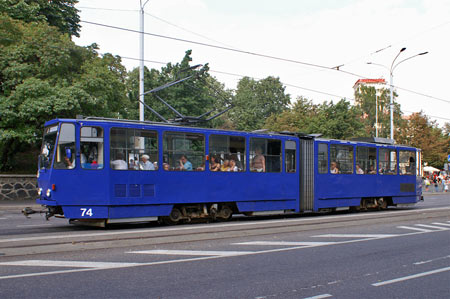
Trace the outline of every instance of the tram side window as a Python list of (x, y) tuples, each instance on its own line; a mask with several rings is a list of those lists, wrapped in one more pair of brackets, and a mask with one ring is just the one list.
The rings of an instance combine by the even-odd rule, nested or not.
[(236, 136), (216, 135), (211, 135), (209, 139), (209, 152), (210, 158), (209, 163), (209, 167), (211, 171), (216, 171), (239, 172), (246, 170), (246, 154), (245, 137)]
[(396, 150), (392, 149), (379, 148), (379, 164), (378, 173), (381, 174), (396, 175), (397, 173), (397, 154)]
[(414, 151), (404, 150), (400, 150), (399, 153), (399, 159), (400, 175), (416, 175), (416, 164), (415, 157), (416, 155)]
[(295, 173), (296, 171), (296, 145), (295, 141), (286, 141), (285, 144), (285, 166), (286, 172), (291, 173)]
[(195, 133), (173, 132), (165, 132), (163, 139), (163, 169), (171, 171), (204, 171), (205, 167), (205, 140), (204, 135)]
[(111, 147), (110, 154), (110, 164), (112, 169), (119, 170), (140, 170), (149, 171), (158, 169), (158, 140), (156, 131), (135, 129), (115, 128), (111, 129), (110, 143)]
[(353, 146), (346, 145), (330, 144), (330, 172), (336, 174), (336, 173), (345, 174), (353, 174)]
[(55, 169), (71, 169), (75, 168), (75, 158), (76, 154), (75, 139), (75, 127), (73, 124), (63, 123), (61, 126), (60, 130), (58, 143), (56, 151), (56, 154), (54, 166)]
[(324, 143), (319, 143), (318, 146), (318, 169), (319, 173), (323, 174), (328, 173), (328, 145)]
[(250, 138), (250, 170), (253, 172), (281, 172), (281, 162), (282, 158), (281, 151), (281, 142), (280, 140), (260, 138)]
[(80, 137), (80, 146), (81, 152), (80, 157), (81, 167), (84, 169), (101, 169), (104, 167), (104, 163), (103, 130), (101, 127), (96, 127), (86, 126), (81, 128)]
[(370, 147), (366, 147), (358, 146), (356, 152), (356, 174), (376, 174), (377, 161), (376, 156), (376, 148)]

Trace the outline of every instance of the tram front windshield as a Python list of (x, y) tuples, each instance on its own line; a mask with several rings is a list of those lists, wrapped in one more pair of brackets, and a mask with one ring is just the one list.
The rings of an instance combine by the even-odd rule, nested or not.
[(58, 126), (54, 124), (54, 126), (47, 127), (44, 129), (44, 133), (42, 146), (40, 156), (39, 155), (40, 168), (49, 168), (53, 158), (53, 155), (57, 137)]

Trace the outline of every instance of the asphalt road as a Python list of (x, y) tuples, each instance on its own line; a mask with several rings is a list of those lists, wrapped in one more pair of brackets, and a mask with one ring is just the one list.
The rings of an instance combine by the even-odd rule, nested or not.
[(450, 194), (426, 195), (425, 201), (412, 208), (396, 209), (380, 212), (352, 213), (338, 213), (326, 215), (308, 215), (300, 217), (266, 217), (219, 223), (172, 226), (160, 226), (155, 224), (123, 225), (107, 230), (72, 226), (62, 219), (53, 219), (49, 222), (37, 215), (31, 219), (22, 218), (17, 209), (0, 208), (0, 298), (450, 298)]

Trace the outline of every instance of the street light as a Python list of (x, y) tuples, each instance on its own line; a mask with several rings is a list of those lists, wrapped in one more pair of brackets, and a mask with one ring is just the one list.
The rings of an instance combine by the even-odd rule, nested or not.
[(428, 53), (429, 52), (424, 52), (414, 55), (402, 60), (396, 64), (395, 63), (396, 60), (402, 52), (406, 50), (405, 46), (404, 48), (401, 49), (392, 62), (390, 69), (389, 69), (385, 66), (380, 64), (369, 62), (366, 64), (371, 64), (380, 66), (385, 68), (389, 70), (390, 76), (390, 138), (394, 140), (394, 132), (393, 113), (394, 108), (393, 97), (393, 73), (396, 67), (400, 64), (417, 56), (424, 55)]

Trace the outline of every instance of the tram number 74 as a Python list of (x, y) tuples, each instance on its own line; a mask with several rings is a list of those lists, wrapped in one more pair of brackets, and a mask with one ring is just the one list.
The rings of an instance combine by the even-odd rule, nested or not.
[(87, 216), (92, 217), (93, 215), (92, 209), (90, 207), (89, 209), (85, 208), (81, 208), (80, 211), (81, 209), (81, 217)]

